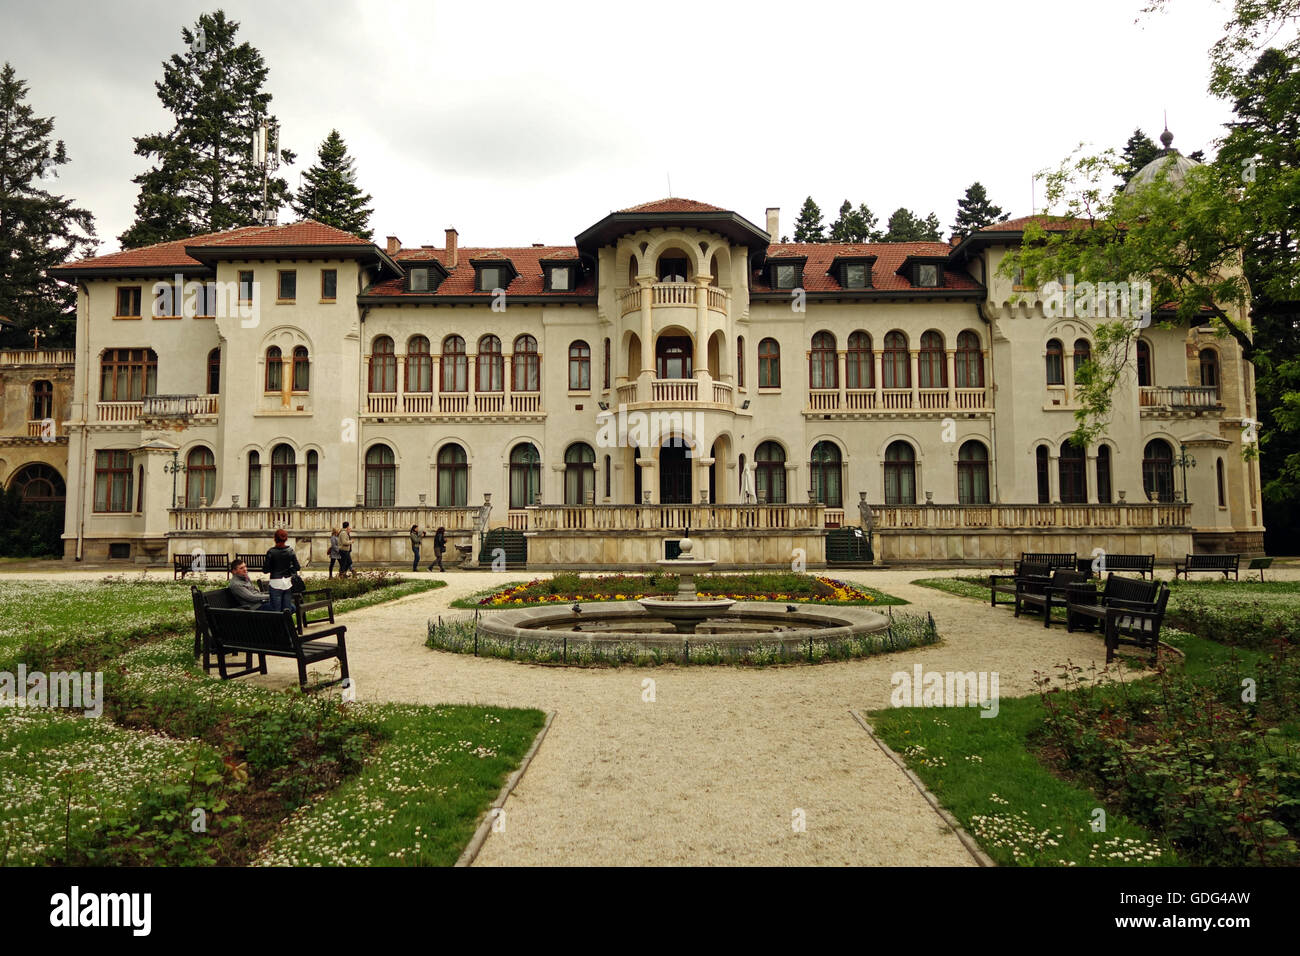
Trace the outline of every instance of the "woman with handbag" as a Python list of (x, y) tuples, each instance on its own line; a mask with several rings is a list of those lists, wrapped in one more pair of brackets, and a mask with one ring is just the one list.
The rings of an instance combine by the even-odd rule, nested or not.
[(301, 583), (298, 573), (301, 568), (293, 548), (287, 545), (287, 530), (277, 529), (274, 536), (275, 545), (266, 552), (263, 569), (269, 576), (269, 599), (260, 609), (273, 611), (294, 610), (294, 605), (292, 595), (295, 589), (294, 579)]
[[(446, 549), (446, 538), (445, 527), (439, 526), (436, 530), (434, 538), (433, 546), (437, 568), (439, 572), (444, 572), (443, 563), (443, 555)], [(433, 571), (434, 567), (432, 562), (429, 567), (429, 571)]]
[(342, 529), (338, 527), (334, 527), (331, 534), (328, 552), (328, 556), (330, 561), (329, 568), (329, 577), (333, 578), (334, 569), (336, 562), (341, 562), (339, 551), (339, 536)]

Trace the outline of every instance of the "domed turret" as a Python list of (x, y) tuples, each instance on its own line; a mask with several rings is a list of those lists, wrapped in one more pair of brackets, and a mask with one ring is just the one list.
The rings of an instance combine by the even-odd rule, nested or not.
[(1155, 158), (1141, 169), (1129, 180), (1124, 189), (1125, 193), (1131, 194), (1138, 188), (1150, 183), (1162, 174), (1172, 183), (1178, 184), (1182, 183), (1191, 169), (1202, 164), (1184, 156), (1177, 150), (1172, 148), (1173, 134), (1166, 128), (1161, 135), (1160, 140), (1164, 147)]

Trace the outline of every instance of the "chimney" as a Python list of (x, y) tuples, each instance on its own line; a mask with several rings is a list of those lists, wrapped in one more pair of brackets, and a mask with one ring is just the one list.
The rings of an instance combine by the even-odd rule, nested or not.
[(389, 235), (386, 240), (386, 253), (391, 256), (400, 251), (401, 245), (399, 237)]
[(445, 230), (446, 243), (445, 241), (447, 260), (446, 264), (448, 269), (455, 269), (458, 264), (458, 234), (456, 228), (449, 228)]
[(950, 246), (953, 247), (959, 246), (963, 239), (961, 235), (954, 233), (950, 239)]
[(767, 232), (769, 233), (772, 242), (779, 242), (779, 207), (769, 207), (766, 211)]

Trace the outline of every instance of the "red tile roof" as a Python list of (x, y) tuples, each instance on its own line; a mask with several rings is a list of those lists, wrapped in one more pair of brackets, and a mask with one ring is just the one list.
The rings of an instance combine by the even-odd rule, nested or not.
[[(930, 294), (933, 289), (916, 289), (905, 276), (895, 274), (908, 256), (930, 256), (948, 258), (952, 247), (943, 242), (853, 244), (839, 243), (774, 243), (769, 246), (768, 258), (807, 256), (803, 274), (803, 288), (809, 292), (835, 292), (843, 291), (837, 280), (827, 272), (837, 257), (876, 256), (871, 272), (871, 289), (877, 291), (916, 291)], [(980, 285), (963, 271), (945, 268), (943, 290), (980, 290)], [(767, 281), (768, 275), (765, 269), (753, 276), (752, 291), (757, 293), (789, 290), (773, 290)]]
[(702, 212), (723, 212), (727, 211), (720, 207), (684, 198), (666, 198), (619, 210), (620, 213), (679, 213)]
[(369, 245), (367, 240), (312, 220), (277, 226), (249, 226), (131, 249), (53, 267), (52, 271), (79, 271), (87, 269), (153, 269), (163, 267), (190, 268), (199, 267), (203, 264), (186, 253), (186, 248), (207, 247), (346, 245)]
[[(480, 292), (475, 289), (475, 270), (470, 260), (508, 259), (519, 274), (505, 289), (512, 295), (545, 295), (559, 298), (595, 295), (594, 276), (586, 275), (573, 290), (562, 292), (546, 292), (541, 262), (545, 260), (578, 259), (578, 252), (573, 246), (528, 246), (522, 247), (458, 248), (458, 264), (432, 293), (405, 293), (405, 279), (392, 279), (374, 284), (367, 290), (367, 294), (383, 296), (424, 295), (444, 296), (465, 295), (492, 296), (491, 292)], [(448, 258), (446, 248), (401, 249), (392, 257), (405, 267), (421, 262), (436, 261), (447, 268)]]
[(1087, 220), (1070, 217), (1045, 215), (1039, 214), (1012, 219), (984, 227), (980, 232), (1015, 231), (1021, 231), (1032, 222), (1037, 222), (1045, 229), (1055, 229), (1060, 230), (1087, 224)]

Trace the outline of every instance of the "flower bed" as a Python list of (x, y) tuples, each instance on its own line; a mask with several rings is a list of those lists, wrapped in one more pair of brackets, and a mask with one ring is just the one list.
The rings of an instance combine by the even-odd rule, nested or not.
[[(752, 575), (702, 575), (695, 578), (700, 597), (725, 597), (737, 600), (883, 605), (903, 602), (870, 588), (863, 588), (829, 577), (787, 573)], [(476, 603), (481, 607), (507, 607), (580, 601), (622, 601), (676, 593), (678, 577), (674, 575), (607, 575), (586, 578), (575, 574), (558, 574), (548, 579), (541, 578), (510, 586), (485, 596)]]

